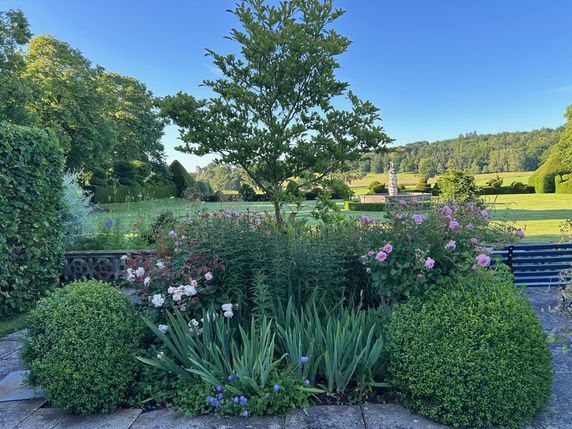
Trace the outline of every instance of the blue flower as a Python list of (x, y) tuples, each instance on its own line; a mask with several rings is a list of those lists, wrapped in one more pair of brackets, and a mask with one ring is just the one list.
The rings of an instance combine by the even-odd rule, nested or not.
[(106, 218), (104, 221), (104, 226), (107, 228), (111, 228), (113, 225), (113, 220), (109, 218)]
[(228, 381), (232, 381), (234, 379), (233, 375), (229, 375), (228, 377)]
[(249, 415), (247, 410), (244, 410), (241, 414), (242, 417), (247, 417)]
[(303, 383), (304, 383), (305, 387), (306, 386), (310, 385), (310, 381), (307, 379), (305, 379)]
[(247, 398), (243, 396), (240, 396), (239, 399), (239, 401), (241, 405), (245, 405), (247, 402)]
[(277, 392), (280, 390), (280, 386), (278, 385), (274, 385), (273, 390)]
[(223, 399), (224, 398), (224, 394), (223, 393), (219, 393), (218, 398), (219, 399)]
[(240, 397), (236, 396), (233, 398), (233, 402), (236, 404), (240, 403), (239, 402), (239, 398)]
[(309, 357), (305, 356), (302, 356), (300, 359), (301, 364), (305, 364), (309, 361)]
[(223, 387), (219, 385), (216, 386), (216, 390), (217, 392), (221, 392), (223, 391)]

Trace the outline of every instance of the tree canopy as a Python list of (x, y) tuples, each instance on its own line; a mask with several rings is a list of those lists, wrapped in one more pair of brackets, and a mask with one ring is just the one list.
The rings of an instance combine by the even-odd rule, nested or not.
[[(184, 143), (178, 150), (199, 155), (216, 154), (222, 162), (242, 167), (255, 184), (270, 197), (274, 205), (278, 224), (282, 223), (281, 207), (286, 198), (284, 187), (289, 179), (297, 177), (302, 185), (323, 180), (333, 173), (349, 169), (349, 161), (358, 161), (363, 153), (382, 150), (385, 144), (391, 141), (378, 124), (380, 117), (377, 108), (370, 102), (361, 100), (349, 90), (349, 83), (336, 79), (335, 72), (339, 67), (337, 57), (346, 51), (351, 41), (332, 29), (332, 23), (344, 13), (334, 8), (331, 0), (294, 0), (270, 6), (261, 0), (240, 2), (232, 12), (240, 22), (242, 29), (233, 29), (228, 38), (239, 45), (240, 54), (223, 55), (207, 49), (222, 75), (219, 79), (203, 81), (215, 94), (210, 98), (201, 100), (182, 92), (164, 99), (161, 107), (162, 113), (180, 127), (180, 137)], [(344, 98), (348, 109), (340, 109)]]
[(572, 170), (572, 104), (567, 107), (565, 115), (567, 122), (562, 133), (558, 142), (554, 149), (554, 154), (562, 163), (566, 167)]

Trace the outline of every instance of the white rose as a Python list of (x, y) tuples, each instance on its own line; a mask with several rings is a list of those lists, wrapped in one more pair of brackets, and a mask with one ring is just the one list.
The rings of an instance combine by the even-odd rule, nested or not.
[(135, 275), (138, 277), (140, 277), (144, 275), (145, 273), (145, 271), (143, 267), (139, 267), (135, 272)]
[(224, 312), (229, 311), (233, 312), (232, 311), (233, 305), (229, 303), (225, 304), (224, 303), (221, 307)]
[(169, 330), (169, 326), (168, 325), (160, 324), (158, 326), (159, 331), (160, 331), (164, 334)]
[(231, 310), (226, 310), (228, 311), (224, 311), (223, 316), (224, 314), (224, 317), (228, 318), (232, 318), (234, 314)]
[(196, 288), (194, 286), (190, 285), (186, 285), (184, 288), (184, 293), (188, 296), (192, 296), (197, 294)]
[(178, 291), (173, 294), (172, 299), (177, 302), (181, 301), (182, 297), (179, 291)]
[(154, 294), (151, 299), (151, 303), (156, 307), (160, 307), (164, 304), (165, 300), (161, 294)]
[(159, 260), (155, 264), (158, 269), (163, 269), (165, 266), (164, 262), (163, 262)]
[(150, 284), (151, 278), (149, 277), (145, 277), (144, 282), (143, 282), (145, 286), (148, 286)]

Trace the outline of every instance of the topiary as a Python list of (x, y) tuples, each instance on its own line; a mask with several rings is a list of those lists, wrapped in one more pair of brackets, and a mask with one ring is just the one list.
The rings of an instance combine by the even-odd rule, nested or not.
[(562, 174), (566, 174), (571, 172), (570, 168), (566, 168), (556, 156), (550, 156), (548, 160), (541, 165), (529, 178), (529, 185), (534, 186), (536, 193), (555, 193), (555, 177)]
[(386, 193), (387, 191), (385, 184), (379, 184), (377, 185), (376, 185), (371, 188), (371, 192), (376, 194), (381, 193)]
[(238, 192), (238, 193), (243, 201), (255, 201), (256, 199), (256, 192), (254, 188), (248, 184), (246, 183), (242, 183)]
[(459, 279), (459, 283), (426, 295), (424, 299), (414, 298), (394, 310), (388, 329), (389, 379), (394, 393), (409, 409), (446, 424), (479, 428), (492, 426), (519, 427), (530, 421), (542, 408), (550, 394), (552, 374), (551, 357), (544, 332), (526, 297), (515, 288), (508, 276), (480, 271)]
[(368, 190), (372, 191), (374, 187), (381, 184), (382, 183), (376, 180), (371, 182), (370, 183), (368, 186)]
[(29, 384), (42, 388), (47, 399), (57, 408), (67, 413), (84, 415), (96, 412), (109, 412), (125, 402), (139, 364), (135, 357), (139, 353), (140, 324), (130, 301), (112, 285), (94, 280), (72, 282), (38, 302), (29, 319), (29, 332), (23, 348), (22, 356), (31, 371), (28, 380)]
[(179, 161), (175, 160), (170, 164), (169, 169), (172, 176), (172, 180), (175, 184), (177, 188), (177, 197), (183, 197), (183, 196), (188, 188), (196, 187), (197, 185), (194, 177), (190, 175), (184, 167)]

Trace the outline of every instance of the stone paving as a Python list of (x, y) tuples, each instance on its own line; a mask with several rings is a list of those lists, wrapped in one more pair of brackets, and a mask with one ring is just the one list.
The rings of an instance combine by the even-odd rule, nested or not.
[[(25, 371), (19, 352), (25, 332), (17, 332), (0, 340), (0, 429), (9, 429), (152, 429), (314, 429), (449, 429), (445, 426), (429, 421), (394, 404), (370, 404), (359, 406), (314, 406), (306, 410), (294, 410), (285, 417), (250, 418), (188, 417), (171, 410), (163, 409), (145, 412), (138, 409), (122, 409), (110, 414), (82, 417), (66, 415), (48, 407), (45, 400), (39, 397), (41, 393), (25, 387), (21, 382)], [(552, 395), (545, 410), (523, 429), (572, 429), (572, 384), (569, 379), (572, 375), (572, 352), (564, 353), (559, 345), (553, 344), (551, 348), (554, 358), (555, 375)], [(546, 331), (553, 331), (564, 322), (561, 316), (551, 313), (548, 308), (556, 303), (555, 290), (528, 289), (528, 296)]]

